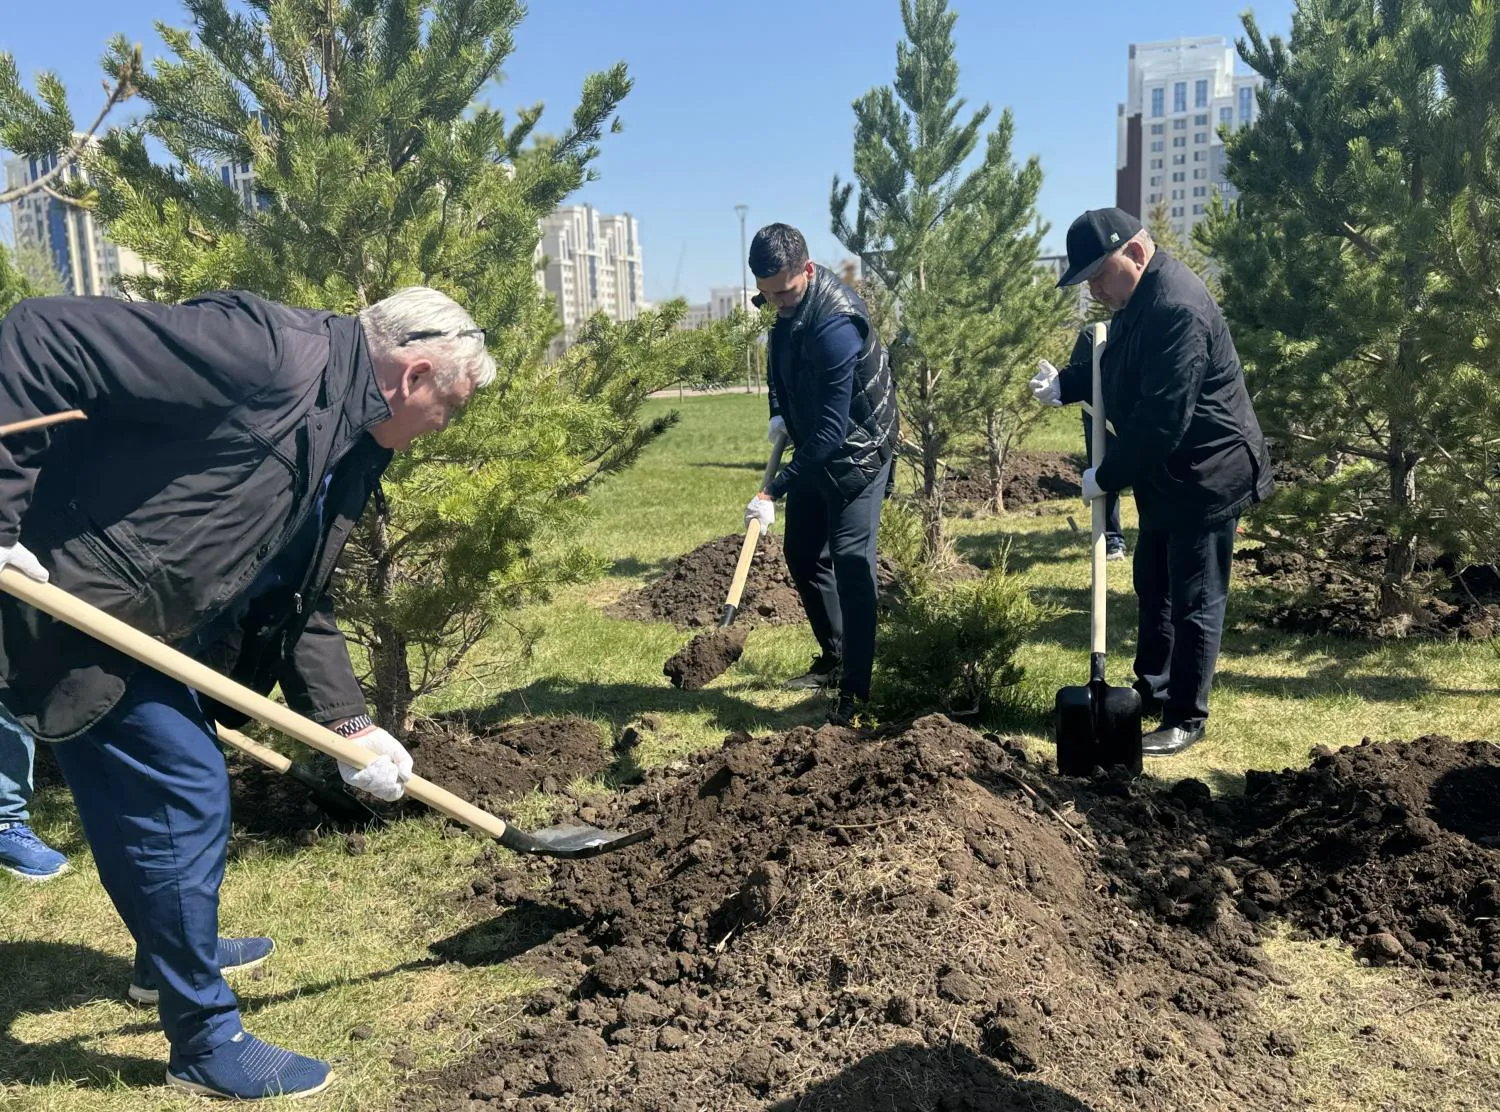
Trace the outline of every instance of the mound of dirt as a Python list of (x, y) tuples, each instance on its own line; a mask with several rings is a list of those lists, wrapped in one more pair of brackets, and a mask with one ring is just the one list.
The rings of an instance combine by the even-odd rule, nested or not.
[[(610, 617), (644, 621), (668, 621), (683, 629), (708, 627), (718, 622), (744, 540), (743, 533), (709, 541), (676, 560), (662, 578), (624, 597), (605, 610)], [(762, 537), (757, 545), (734, 626), (749, 629), (762, 625), (801, 623), (807, 619), (785, 561), (781, 540), (774, 535)], [(881, 557), (877, 573), (881, 594), (889, 594), (897, 580), (894, 564)]]
[[(1059, 452), (1042, 452), (1022, 451), (1012, 453), (1002, 484), (1005, 508), (1010, 511), (1052, 500), (1081, 497), (1081, 475), (1085, 465), (1082, 455)], [(972, 459), (962, 475), (950, 476), (945, 484), (945, 494), (951, 501), (986, 504), (990, 498), (987, 464), (983, 458)]]
[(1259, 868), (1245, 874), (1241, 909), (1251, 916), (1280, 915), (1318, 937), (1341, 937), (1370, 963), (1426, 966), (1445, 984), (1454, 976), (1500, 982), (1500, 747), (1479, 740), (1461, 744), (1430, 735), (1411, 742), (1369, 743), (1320, 754), (1306, 770), (1249, 774), (1241, 810), (1245, 827), (1236, 852)]
[(574, 779), (599, 776), (615, 758), (597, 724), (583, 718), (535, 719), (479, 728), (461, 718), (420, 722), (406, 743), (412, 755), (415, 772), (486, 810), (503, 810), (506, 805), (535, 790), (553, 793), (565, 788)]
[(756, 739), (741, 735), (680, 769), (655, 770), (640, 787), (615, 798), (598, 817), (617, 829), (655, 828), (654, 842), (596, 861), (488, 867), (469, 889), (476, 914), (506, 907), (493, 932), (496, 961), (515, 955), (517, 897), (546, 879), (556, 932), (528, 952), (561, 986), (534, 999), (514, 1036), (486, 1043), (468, 1062), (421, 1080), (401, 1107), (554, 1110), (905, 1109), (1287, 1107), (1293, 1102), (1289, 1070), (1274, 1041), (1253, 1033), (1246, 1014), (1267, 978), (1251, 929), (1222, 889), (1234, 880), (1202, 865), (1213, 849), (1191, 826), (1216, 810), (1206, 790), (1169, 793), (1116, 779), (1094, 788), (1035, 772), (1021, 751), (933, 716), (897, 735), (871, 739), (833, 727)]
[(1270, 625), (1291, 630), (1380, 639), (1410, 637), (1485, 640), (1500, 636), (1500, 574), (1490, 565), (1457, 570), (1433, 553), (1427, 553), (1419, 568), (1437, 584), (1411, 613), (1383, 617), (1378, 614), (1379, 584), (1387, 543), (1383, 536), (1363, 537), (1336, 562), (1267, 546), (1245, 548), (1235, 553), (1236, 571), (1294, 593), (1292, 601), (1272, 603), (1264, 613)]

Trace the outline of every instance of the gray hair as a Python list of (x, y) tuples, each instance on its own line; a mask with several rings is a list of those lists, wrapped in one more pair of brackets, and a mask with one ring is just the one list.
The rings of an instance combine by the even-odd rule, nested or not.
[(359, 317), (368, 344), (377, 358), (390, 355), (402, 347), (430, 359), (437, 371), (437, 380), (443, 387), (468, 378), (477, 389), (489, 385), (496, 376), (495, 362), (486, 347), (484, 334), (464, 308), (446, 294), (428, 287), (414, 286), (404, 288), (361, 311)]

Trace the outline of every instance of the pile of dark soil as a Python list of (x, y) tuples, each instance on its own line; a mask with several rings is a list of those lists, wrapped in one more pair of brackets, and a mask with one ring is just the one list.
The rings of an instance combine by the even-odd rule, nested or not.
[(1116, 779), (1092, 788), (1035, 771), (1019, 750), (932, 716), (897, 735), (870, 739), (832, 727), (757, 739), (739, 736), (680, 770), (657, 770), (597, 816), (618, 829), (655, 828), (655, 842), (595, 861), (487, 867), (469, 890), (476, 914), (505, 908), (493, 931), (496, 961), (514, 956), (521, 925), (506, 920), (537, 911), (523, 895), (543, 880), (555, 933), (528, 955), (561, 986), (534, 999), (514, 1038), (492, 1041), (464, 1064), (424, 1079), (403, 1100), (404, 1109), (800, 1109), (1077, 1109), (1282, 1108), (1293, 1104), (1285, 1041), (1252, 1032), (1246, 1013), (1268, 978), (1250, 929), (1226, 893), (1235, 878), (1204, 866), (1214, 850), (1193, 827), (1217, 812), (1205, 789), (1169, 792)]
[(1242, 910), (1252, 917), (1280, 915), (1316, 937), (1341, 937), (1372, 965), (1398, 964), (1428, 967), (1439, 985), (1459, 977), (1500, 983), (1500, 748), (1480, 740), (1459, 744), (1441, 737), (1423, 737), (1411, 742), (1368, 743), (1318, 755), (1307, 770), (1248, 774), (1237, 854), (1257, 867), (1244, 875)]
[[(405, 743), (412, 755), (415, 772), (484, 809), (504, 814), (511, 803), (537, 789), (551, 794), (563, 790), (574, 779), (596, 777), (608, 769), (615, 757), (596, 723), (578, 718), (524, 720), (496, 726), (477, 725), (455, 717), (420, 721)], [(225, 750), (231, 784), (231, 812), (237, 833), (254, 838), (294, 837), (309, 841), (322, 832), (345, 828), (317, 805), (308, 789), (231, 750)], [(306, 752), (297, 758), (319, 773), (329, 786), (339, 791), (341, 783), (333, 760)], [(360, 793), (350, 794), (382, 816), (394, 817), (407, 810), (422, 811), (421, 804), (384, 804)]]
[(1456, 569), (1450, 560), (1428, 552), (1420, 562), (1419, 571), (1435, 586), (1412, 613), (1383, 617), (1378, 614), (1379, 584), (1387, 547), (1386, 537), (1375, 535), (1353, 541), (1337, 562), (1268, 546), (1244, 548), (1235, 554), (1237, 572), (1295, 593), (1290, 601), (1271, 604), (1264, 614), (1270, 625), (1294, 630), (1372, 638), (1430, 637), (1463, 640), (1488, 640), (1500, 635), (1500, 574), (1493, 565)]
[[(709, 541), (677, 559), (660, 579), (622, 598), (607, 609), (608, 616), (641, 621), (668, 621), (680, 628), (695, 629), (714, 625), (719, 619), (744, 540), (743, 533)], [(800, 623), (807, 619), (784, 559), (781, 541), (776, 535), (762, 537), (757, 546), (734, 625), (748, 629), (761, 625)], [(897, 580), (894, 564), (881, 557), (877, 574), (882, 594), (889, 594)]]
[(486, 810), (503, 811), (507, 805), (535, 790), (556, 794), (574, 779), (597, 777), (609, 767), (615, 757), (597, 723), (582, 718), (534, 719), (479, 728), (461, 718), (421, 721), (407, 741), (415, 772)]
[[(1002, 485), (1006, 512), (1052, 500), (1082, 497), (1081, 474), (1086, 464), (1082, 455), (1059, 452), (1012, 452)], [(981, 456), (970, 461), (963, 474), (949, 476), (945, 484), (945, 495), (949, 500), (962, 503), (987, 503), (990, 498), (987, 463)]]

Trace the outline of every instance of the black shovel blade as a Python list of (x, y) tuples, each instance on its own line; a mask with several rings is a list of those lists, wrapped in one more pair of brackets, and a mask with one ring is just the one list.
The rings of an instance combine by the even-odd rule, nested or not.
[(1094, 691), (1088, 686), (1071, 686), (1059, 689), (1056, 698), (1054, 724), (1058, 772), (1064, 775), (1081, 777), (1090, 775), (1101, 763), (1095, 729)]
[(646, 840), (652, 835), (649, 830), (627, 833), (606, 830), (586, 825), (561, 825), (530, 832), (523, 831), (509, 825), (499, 840), (506, 847), (520, 853), (569, 859), (587, 858), (624, 849)]
[(1117, 688), (1097, 681), (1088, 685), (1061, 688), (1057, 694), (1055, 710), (1055, 730), (1058, 770), (1064, 775), (1087, 776), (1096, 768), (1110, 768), (1121, 764), (1133, 774), (1142, 772), (1142, 707), (1140, 695), (1134, 688)]

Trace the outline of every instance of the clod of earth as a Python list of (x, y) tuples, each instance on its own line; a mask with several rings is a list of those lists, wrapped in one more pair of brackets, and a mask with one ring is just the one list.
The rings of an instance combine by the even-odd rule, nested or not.
[(730, 627), (698, 635), (666, 662), (663, 671), (675, 687), (684, 690), (698, 690), (732, 666), (743, 654), (747, 635), (744, 629)]

